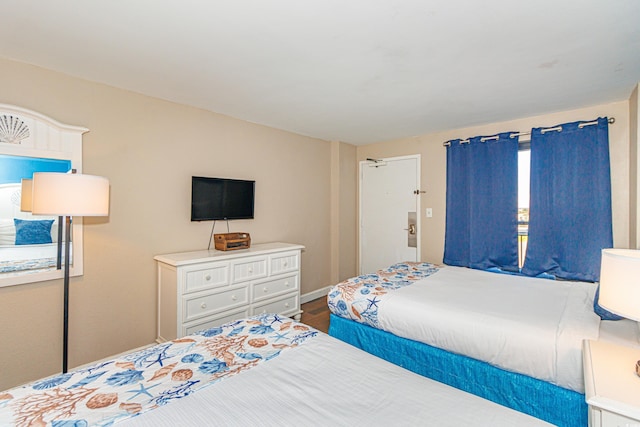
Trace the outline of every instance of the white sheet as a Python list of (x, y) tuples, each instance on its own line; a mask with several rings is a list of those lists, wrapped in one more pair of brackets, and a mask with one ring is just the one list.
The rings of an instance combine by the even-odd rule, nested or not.
[[(44, 271), (55, 268), (57, 260), (57, 243), (51, 244), (29, 245), (24, 245), (5, 247), (0, 247), (0, 273), (5, 274), (15, 274), (21, 272), (31, 272)], [(64, 255), (64, 248), (63, 247), (62, 252)], [(71, 263), (73, 261), (71, 256)], [(62, 257), (64, 262), (64, 256)]]
[(623, 320), (614, 321), (602, 320), (600, 324), (600, 331), (599, 340), (610, 342), (625, 346), (640, 348), (640, 325), (638, 322), (627, 319), (621, 319)]
[(284, 426), (288, 425), (367, 426), (411, 426), (422, 425), (445, 426), (541, 426), (549, 424), (472, 395), (417, 375), (368, 354), (324, 334), (308, 342), (252, 369), (203, 389), (198, 392), (119, 424), (124, 427), (141, 426)]
[(456, 353), (484, 361), (507, 370), (535, 377), (578, 392), (584, 392), (581, 345), (583, 339), (597, 339), (600, 319), (592, 310), (595, 283), (554, 281), (493, 273), (457, 267), (446, 267), (427, 278), (393, 292), (379, 304), (378, 316), (381, 328), (399, 336), (426, 343)]
[(51, 244), (25, 245), (11, 246), (6, 246), (0, 247), (0, 262), (19, 261), (53, 258), (55, 259), (57, 254), (57, 243), (53, 243)]

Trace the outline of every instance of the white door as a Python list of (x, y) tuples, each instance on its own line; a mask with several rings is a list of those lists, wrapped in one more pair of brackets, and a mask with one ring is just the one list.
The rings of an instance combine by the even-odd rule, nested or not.
[(360, 274), (371, 273), (401, 261), (418, 261), (420, 256), (419, 252), (420, 242), (419, 234), (420, 224), (419, 188), (420, 180), (420, 155), (382, 159), (371, 159), (360, 162), (360, 237), (359, 242), (360, 264)]

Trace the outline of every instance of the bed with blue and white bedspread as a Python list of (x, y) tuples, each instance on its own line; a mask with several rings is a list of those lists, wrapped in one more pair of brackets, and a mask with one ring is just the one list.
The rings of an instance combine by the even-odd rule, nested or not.
[(379, 356), (420, 373), (560, 425), (585, 425), (586, 419), (581, 346), (583, 339), (598, 339), (601, 320), (592, 310), (596, 283), (557, 281), (424, 263), (400, 263), (383, 270), (349, 279), (331, 288), (328, 295), (331, 318), (330, 334)]
[(275, 314), (264, 314), (247, 319), (243, 319), (75, 370), (38, 381), (0, 393), (0, 425), (67, 427), (103, 426), (144, 427), (259, 425), (264, 426), (313, 425), (412, 426), (427, 423), (440, 426), (476, 425), (481, 426), (549, 426), (539, 420), (410, 372), (366, 353), (305, 325)]
[(42, 425), (61, 426), (63, 421), (68, 425), (108, 425), (143, 413), (181, 398), (226, 378), (240, 373), (277, 356), (286, 350), (301, 344), (318, 333), (306, 326), (292, 323), (290, 319), (274, 315), (228, 323), (221, 327), (206, 330), (200, 333), (158, 345), (84, 368), (38, 381), (25, 387), (20, 387), (0, 394), (0, 425)]

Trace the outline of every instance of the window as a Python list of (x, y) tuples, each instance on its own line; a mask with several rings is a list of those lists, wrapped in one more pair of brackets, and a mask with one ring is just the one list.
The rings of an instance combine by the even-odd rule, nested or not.
[(528, 239), (529, 211), (530, 171), (530, 143), (521, 143), (518, 155), (518, 255), (519, 267), (522, 268), (524, 261), (527, 247)]

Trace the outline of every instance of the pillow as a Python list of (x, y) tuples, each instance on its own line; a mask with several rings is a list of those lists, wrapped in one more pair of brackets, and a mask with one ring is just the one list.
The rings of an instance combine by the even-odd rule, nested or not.
[(14, 218), (14, 222), (16, 230), (16, 234), (15, 245), (47, 244), (52, 243), (51, 232), (51, 227), (54, 221), (55, 220), (25, 220)]
[(625, 318), (609, 311), (602, 307), (598, 304), (599, 294), (599, 284), (595, 292), (594, 302), (594, 312), (599, 315), (602, 320), (621, 320)]

